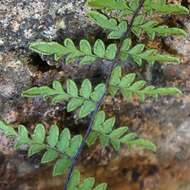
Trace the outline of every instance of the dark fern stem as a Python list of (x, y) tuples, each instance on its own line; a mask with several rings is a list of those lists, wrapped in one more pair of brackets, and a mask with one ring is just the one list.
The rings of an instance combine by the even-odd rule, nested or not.
[(66, 180), (64, 186), (64, 190), (67, 190), (68, 185), (72, 175), (74, 168), (76, 165), (79, 157), (82, 151), (86, 144), (87, 139), (92, 129), (93, 123), (95, 119), (96, 114), (97, 114), (101, 107), (103, 103), (104, 99), (108, 92), (109, 83), (111, 75), (112, 72), (116, 65), (118, 64), (119, 50), (121, 47), (123, 40), (128, 37), (131, 31), (131, 29), (133, 25), (134, 20), (139, 13), (144, 4), (145, 0), (141, 0), (139, 4), (139, 6), (134, 13), (132, 18), (130, 22), (129, 23), (127, 31), (126, 31), (121, 39), (117, 53), (115, 60), (112, 63), (110, 71), (109, 71), (107, 79), (106, 78), (105, 92), (102, 97), (99, 101), (96, 106), (96, 108), (92, 114), (92, 116), (89, 125), (83, 138), (83, 140), (78, 150), (76, 155), (72, 158), (72, 162), (71, 167), (66, 177)]

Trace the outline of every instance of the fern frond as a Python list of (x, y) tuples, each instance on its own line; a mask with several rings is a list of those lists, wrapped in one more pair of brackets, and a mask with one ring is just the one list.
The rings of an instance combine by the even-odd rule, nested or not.
[(93, 111), (95, 110), (97, 102), (100, 100), (105, 92), (105, 84), (102, 83), (97, 85), (94, 89), (95, 90), (92, 90), (92, 86), (90, 81), (86, 78), (82, 83), (80, 90), (78, 88), (76, 84), (73, 80), (67, 80), (66, 86), (65, 90), (62, 85), (59, 81), (54, 81), (52, 87), (53, 88), (51, 88), (47, 86), (38, 87), (34, 87), (23, 92), (21, 96), (28, 97), (32, 97), (41, 96), (45, 98), (50, 97), (52, 97), (52, 102), (55, 103), (63, 102), (67, 102), (67, 111), (70, 112), (74, 111), (78, 108), (80, 110), (78, 114), (79, 118), (83, 118), (87, 116)]
[(145, 17), (141, 15), (140, 15), (135, 18), (132, 28), (133, 33), (138, 37), (140, 37), (141, 34), (145, 32), (152, 40), (155, 38), (156, 34), (158, 34), (163, 37), (165, 37), (171, 35), (177, 35), (186, 36), (187, 34), (184, 30), (179, 28), (173, 27), (169, 28), (168, 26), (164, 25), (160, 25), (155, 21), (153, 20), (149, 21), (145, 20)]
[(179, 59), (173, 56), (166, 54), (159, 54), (156, 49), (149, 49), (144, 51), (145, 47), (145, 45), (143, 44), (138, 44), (132, 47), (132, 42), (130, 38), (124, 40), (120, 51), (120, 58), (122, 61), (126, 61), (130, 56), (136, 64), (137, 63), (140, 67), (142, 65), (142, 61), (144, 60), (148, 62), (149, 64), (153, 64), (156, 62), (154, 61), (165, 62), (179, 63)]
[(80, 145), (81, 145), (82, 141), (82, 136), (80, 135), (76, 135), (71, 138), (71, 134), (68, 128), (63, 129), (60, 133), (58, 126), (56, 125), (52, 125), (48, 133), (46, 133), (46, 130), (43, 124), (37, 124), (33, 133), (34, 134), (29, 134), (29, 133), (25, 126), (21, 125), (18, 126), (17, 130), (12, 128), (12, 127), (2, 122), (0, 122), (0, 129), (5, 135), (10, 136), (10, 135), (16, 138), (16, 143), (15, 147), (18, 149), (22, 148), (23, 145), (28, 146), (28, 157), (30, 157), (34, 155), (39, 153), (43, 153), (43, 155), (41, 159), (41, 163), (44, 164), (51, 162), (55, 162), (53, 170), (53, 175), (55, 176), (60, 175), (66, 171), (71, 165), (71, 160), (76, 154)]
[(95, 11), (91, 11), (88, 15), (92, 21), (94, 21), (96, 24), (104, 29), (106, 29), (110, 31), (111, 31), (108, 36), (108, 39), (118, 39), (122, 37), (123, 35), (127, 30), (127, 23), (126, 21), (122, 21), (118, 24), (116, 20), (117, 19), (110, 18), (112, 19), (110, 19), (104, 15), (100, 13)]
[(121, 0), (108, 0), (104, 1), (100, 0), (87, 0), (88, 7), (89, 6), (93, 8), (99, 9), (103, 9), (105, 8), (111, 10), (123, 10), (128, 9), (128, 7), (126, 3), (127, 2), (125, 2)]
[(105, 147), (111, 144), (116, 151), (118, 151), (120, 148), (121, 144), (125, 144), (129, 146), (133, 146), (135, 145), (152, 151), (156, 151), (156, 147), (151, 141), (140, 138), (138, 138), (136, 133), (128, 133), (128, 127), (125, 126), (114, 129), (115, 121), (115, 117), (114, 117), (107, 119), (106, 120), (105, 112), (103, 111), (99, 111), (96, 116), (93, 124), (92, 131), (89, 136), (87, 140), (88, 145), (94, 144), (94, 142), (98, 139), (100, 139), (100, 142), (103, 147)]
[(145, 11), (152, 12), (152, 11), (165, 14), (189, 14), (189, 10), (185, 7), (184, 6), (175, 4), (167, 3), (166, 0), (147, 0), (145, 1), (145, 5), (144, 7)]
[(68, 185), (68, 190), (106, 190), (107, 188), (107, 184), (103, 183), (96, 186), (95, 185), (95, 178), (93, 177), (89, 177), (85, 179), (81, 182), (80, 176), (80, 172), (79, 171), (75, 169), (72, 174), (71, 177), (71, 178)]
[(71, 39), (68, 38), (64, 40), (64, 45), (62, 45), (56, 42), (36, 42), (32, 43), (29, 47), (32, 51), (39, 53), (43, 55), (54, 55), (54, 58), (56, 61), (62, 58), (66, 58), (66, 62), (67, 64), (76, 59), (80, 59), (80, 64), (83, 65), (89, 64), (93, 63), (96, 59), (101, 58), (105, 59), (112, 60), (114, 59), (117, 51), (117, 47), (116, 44), (111, 44), (106, 48), (104, 43), (102, 40), (98, 39), (95, 43), (93, 49), (88, 41), (84, 39), (80, 41), (79, 48), (76, 47), (74, 43)]
[[(134, 11), (138, 8), (139, 4), (140, 1), (138, 0), (126, 1), (128, 2), (121, 0), (106, 0), (106, 2), (101, 0), (88, 0), (88, 5), (93, 8), (99, 9), (103, 9), (114, 10), (120, 11), (122, 16), (130, 15), (134, 14)], [(155, 12), (161, 13), (164, 14), (189, 14), (189, 10), (185, 7), (184, 6), (175, 4), (167, 3), (166, 0), (146, 0), (144, 4), (144, 11), (150, 13), (154, 11)]]
[[(25, 126), (19, 125), (17, 129), (14, 129), (10, 126), (1, 121), (0, 122), (0, 130), (7, 136), (11, 136), (16, 138), (17, 143), (15, 146), (18, 150), (23, 146), (28, 146), (28, 157), (32, 156), (39, 153), (43, 153), (41, 160), (41, 164), (46, 164), (52, 162), (54, 162), (53, 172), (53, 176), (61, 175), (69, 169), (71, 165), (71, 160), (77, 154), (78, 149), (82, 142), (82, 135), (76, 135), (71, 138), (70, 130), (67, 127), (60, 132), (57, 125), (52, 125), (47, 134), (43, 124), (37, 124), (33, 134), (29, 134), (29, 133)], [(68, 190), (73, 190), (77, 188), (79, 190), (107, 190), (107, 185), (104, 183), (95, 186), (95, 179), (92, 177), (87, 178), (81, 182), (80, 179), (80, 173), (78, 170), (74, 170), (71, 177), (71, 180), (69, 181)]]
[(157, 88), (153, 86), (146, 86), (146, 81), (143, 80), (135, 81), (136, 75), (135, 73), (131, 73), (126, 75), (123, 77), (121, 77), (122, 73), (121, 72), (121, 68), (122, 67), (118, 66), (113, 70), (111, 77), (111, 79), (109, 85), (109, 91), (112, 96), (114, 96), (116, 95), (118, 91), (120, 91), (125, 99), (131, 101), (134, 96), (138, 96), (143, 102), (145, 98), (145, 96), (152, 96), (156, 97), (160, 95), (176, 95), (181, 94), (181, 91), (178, 89), (174, 87), (166, 87), (160, 88), (162, 87)]

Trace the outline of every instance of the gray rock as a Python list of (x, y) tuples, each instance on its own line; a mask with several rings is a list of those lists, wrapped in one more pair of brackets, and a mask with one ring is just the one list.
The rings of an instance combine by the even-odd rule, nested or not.
[(26, 47), (29, 42), (39, 39), (50, 40), (55, 39), (59, 30), (69, 30), (69, 25), (65, 24), (74, 20), (80, 23), (80, 24), (75, 24), (75, 29), (81, 27), (81, 20), (85, 20), (84, 13), (84, 0), (53, 0), (55, 1), (47, 0), (40, 0), (42, 1), (34, 0), (4, 0), (0, 6), (0, 51), (12, 48), (21, 47)]
[[(82, 121), (73, 122), (73, 115), (65, 115), (65, 104), (53, 105), (48, 102), (44, 102), (41, 98), (27, 99), (20, 96), (22, 91), (33, 86), (50, 85), (53, 80), (57, 79), (65, 82), (65, 78), (74, 78), (78, 83), (83, 78), (91, 78), (94, 83), (100, 82), (104, 78), (108, 68), (109, 63), (98, 63), (89, 68), (80, 68), (75, 65), (70, 65), (66, 67), (63, 65), (59, 68), (48, 66), (53, 64), (51, 59), (44, 62), (39, 56), (36, 60), (27, 51), (28, 43), (38, 40), (55, 40), (62, 42), (65, 37), (72, 37), (77, 42), (84, 37), (93, 40), (100, 36), (96, 33), (93, 38), (90, 36), (95, 30), (89, 21), (85, 16), (84, 0), (4, 0), (0, 6), (0, 53), (0, 74), (0, 120), (2, 119), (8, 123), (25, 123), (29, 130), (32, 130), (37, 122), (43, 122), (48, 128), (51, 123), (58, 123), (65, 127), (70, 127), (74, 131), (77, 124), (80, 128)], [(185, 63), (189, 63), (190, 59), (189, 46), (190, 48), (190, 35), (186, 38), (176, 37), (163, 39), (168, 46), (162, 51), (175, 50), (176, 54), (181, 55), (182, 65), (178, 66), (164, 65), (160, 68), (162, 76), (155, 76), (157, 80), (157, 85), (162, 85), (161, 78), (164, 78), (164, 85), (171, 86), (180, 86), (186, 95), (179, 97), (167, 97), (156, 100), (150, 99), (140, 106), (137, 101), (132, 104), (124, 104), (119, 98), (117, 102), (118, 112), (122, 124), (129, 124), (130, 130), (135, 131), (143, 137), (151, 139), (158, 145), (158, 152), (156, 155), (138, 149), (128, 155), (133, 160), (129, 163), (125, 156), (126, 164), (120, 163), (121, 169), (117, 161), (116, 165), (117, 171), (111, 172), (107, 169), (103, 169), (113, 182), (113, 174), (118, 173), (118, 179), (121, 179), (121, 172), (126, 171), (127, 175), (137, 170), (142, 170), (142, 177), (144, 172), (150, 171), (152, 178), (146, 177), (143, 183), (147, 189), (155, 189), (154, 184), (156, 180), (161, 184), (164, 178), (162, 172), (169, 174), (171, 170), (165, 171), (164, 165), (169, 166), (176, 169), (175, 173), (183, 175), (180, 164), (190, 160), (190, 153), (189, 149), (190, 141), (189, 119), (190, 101), (189, 94), (190, 86), (189, 82), (190, 67)], [(13, 173), (18, 183), (14, 189), (26, 189), (40, 187), (39, 189), (46, 189), (47, 187), (55, 189), (58, 183), (60, 189), (62, 189), (63, 177), (51, 179), (51, 170), (49, 169), (45, 172), (40, 166), (30, 162), (33, 159), (39, 163), (39, 157), (27, 160), (25, 156), (22, 160), (19, 154), (12, 154), (14, 141), (7, 138), (0, 132), (0, 149), (4, 154), (13, 155), (11, 158), (6, 158), (6, 162), (2, 168), (8, 170), (3, 175), (2, 179), (7, 182), (10, 178), (10, 173)], [(95, 156), (89, 162), (90, 169), (94, 160), (98, 163), (104, 163), (102, 157), (106, 158), (105, 166), (113, 156), (120, 158), (116, 153), (106, 150), (103, 157), (100, 149), (97, 154), (95, 149)], [(180, 19), (189, 33), (190, 31), (190, 24), (189, 19), (182, 16)], [(189, 180), (186, 181), (176, 190), (189, 189)], [(108, 109), (112, 114), (112, 102), (108, 99), (107, 103)], [(138, 166), (137, 158), (143, 158)], [(122, 155), (126, 154), (126, 148), (121, 151)], [(0, 189), (6, 189), (6, 187), (0, 186)], [(154, 176), (159, 175), (159, 180)], [(86, 160), (86, 154), (82, 160)], [(173, 166), (175, 159), (177, 164)], [(6, 163), (11, 161), (12, 165)], [(187, 163), (184, 168), (189, 166)], [(13, 168), (14, 172), (9, 169)], [(161, 173), (156, 170), (160, 169)], [(142, 161), (142, 160), (144, 160), (144, 167)], [(99, 175), (101, 180), (102, 175)], [(99, 69), (97, 73), (97, 66)]]

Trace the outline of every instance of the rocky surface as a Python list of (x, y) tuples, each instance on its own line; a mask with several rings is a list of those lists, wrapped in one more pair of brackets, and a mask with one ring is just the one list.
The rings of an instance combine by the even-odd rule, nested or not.
[[(190, 143), (190, 131), (189, 127), (190, 123), (190, 84), (189, 80), (190, 76), (190, 20), (189, 16), (183, 16), (177, 17), (175, 16), (169, 19), (175, 24), (186, 29), (188, 33), (188, 38), (170, 37), (150, 43), (150, 45), (157, 46), (161, 51), (168, 52), (178, 55), (181, 59), (182, 64), (177, 66), (171, 65), (156, 65), (152, 71), (151, 76), (151, 81), (154, 85), (177, 86), (183, 91), (183, 95), (179, 97), (165, 97), (157, 100), (151, 99), (147, 99), (142, 105), (137, 101), (130, 103), (125, 103), (119, 99), (116, 99), (116, 105), (115, 109), (111, 108), (113, 104), (109, 96), (106, 100), (106, 108), (110, 115), (114, 112), (121, 116), (116, 119), (121, 125), (128, 124), (130, 130), (138, 132), (138, 134), (154, 141), (158, 147), (158, 152), (154, 154), (137, 149), (132, 151), (128, 150), (124, 147), (119, 155), (110, 149), (102, 150), (97, 145), (93, 151), (86, 150), (80, 161), (80, 165), (82, 173), (87, 176), (92, 175), (96, 175), (98, 181), (106, 181), (111, 184), (111, 190), (190, 190), (190, 151), (189, 147)], [(84, 0), (63, 0), (43, 0), (39, 1), (33, 0), (4, 0), (0, 6), (0, 119), (12, 124), (23, 123), (31, 130), (37, 122), (43, 122), (48, 128), (51, 123), (57, 123), (63, 127), (70, 127), (75, 132), (82, 130), (86, 127), (87, 120), (73, 122), (74, 115), (65, 113), (65, 104), (53, 105), (49, 102), (44, 102), (41, 98), (27, 99), (20, 96), (22, 91), (33, 86), (48, 85), (55, 79), (65, 82), (65, 79), (69, 77), (74, 78), (78, 83), (83, 78), (87, 77), (92, 79), (95, 83), (102, 80), (106, 74), (108, 62), (102, 65), (98, 63), (91, 67), (80, 68), (74, 65), (68, 66), (61, 65), (57, 66), (49, 66), (56, 64), (50, 60), (43, 60), (40, 56), (30, 53), (27, 48), (29, 43), (35, 40), (56, 40), (61, 41), (67, 36), (72, 37), (77, 41), (83, 37), (92, 39), (99, 35), (103, 35), (97, 28), (88, 27), (92, 25), (85, 16)], [(51, 166), (44, 167), (39, 164), (40, 156), (35, 157), (28, 159), (25, 151), (15, 152), (12, 147), (14, 140), (9, 140), (0, 132), (0, 189), (5, 190), (42, 190), (63, 189), (63, 176), (54, 178), (51, 175)], [(149, 73), (143, 70), (142, 75), (145, 79), (150, 79)], [(188, 6), (188, 1), (178, 1), (178, 3)]]
[(39, 39), (43, 39), (50, 40), (55, 39), (60, 31), (73, 30), (73, 24), (67, 24), (70, 23), (75, 22), (74, 30), (76, 31), (80, 26), (83, 21), (84, 23), (84, 0), (63, 0), (53, 0), (55, 1), (48, 0), (44, 0), (40, 1), (36, 0), (6, 0), (1, 3), (0, 10), (1, 15), (0, 18), (0, 50), (9, 49), (19, 47), (26, 47), (29, 42)]

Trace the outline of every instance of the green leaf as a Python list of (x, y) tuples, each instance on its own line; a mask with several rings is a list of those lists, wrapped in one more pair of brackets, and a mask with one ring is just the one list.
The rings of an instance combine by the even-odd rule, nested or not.
[(133, 85), (129, 87), (130, 90), (135, 92), (136, 91), (140, 90), (145, 86), (146, 82), (146, 81), (141, 80), (139, 81), (138, 81), (134, 83), (133, 84)]
[(60, 82), (55, 80), (55, 82), (54, 80), (52, 85), (55, 90), (60, 93), (64, 93), (64, 91), (61, 83)]
[(116, 44), (110, 44), (107, 48), (105, 54), (105, 58), (111, 60), (113, 60), (115, 58), (117, 50), (117, 48)]
[[(105, 29), (111, 30), (111, 32), (108, 36), (108, 39), (117, 39), (121, 38), (124, 33), (126, 32), (127, 28), (127, 22), (125, 21), (121, 21), (118, 25), (117, 22), (114, 18), (108, 19), (106, 16), (95, 11), (91, 11), (88, 15), (96, 24)], [(117, 3), (119, 3), (118, 1)]]
[(14, 149), (18, 149), (23, 145), (30, 145), (31, 143), (31, 139), (30, 141), (28, 134), (28, 130), (24, 127), (26, 126), (20, 125), (18, 127), (18, 136), (17, 141), (14, 147), (16, 148)]
[(104, 147), (108, 146), (109, 144), (109, 136), (108, 136), (104, 134), (100, 134), (99, 137), (100, 140), (100, 144)]
[(35, 128), (34, 132), (32, 136), (32, 139), (37, 143), (43, 143), (44, 142), (46, 133), (45, 128), (43, 124), (37, 124)]
[(95, 129), (104, 123), (105, 119), (105, 112), (104, 111), (100, 111), (96, 114), (95, 119), (93, 125), (93, 129)]
[(132, 73), (125, 75), (122, 79), (119, 85), (121, 88), (128, 88), (134, 81), (136, 77), (136, 74), (135, 73)]
[(46, 86), (42, 86), (44, 87), (34, 87), (22, 92), (22, 96), (27, 97), (43, 96), (44, 95), (53, 95), (57, 93), (52, 89)]
[(121, 76), (121, 66), (116, 66), (113, 70), (111, 76), (109, 83), (109, 84), (114, 86), (119, 85)]
[(163, 26), (159, 26), (154, 28), (153, 31), (157, 32), (158, 33), (162, 36), (177, 35), (187, 36), (187, 33), (183, 30), (182, 29), (173, 27), (174, 28), (169, 28), (168, 26), (164, 25)]
[(75, 110), (81, 106), (83, 104), (84, 100), (81, 98), (72, 98), (67, 105), (67, 112), (71, 112)]
[(96, 132), (92, 131), (91, 132), (89, 136), (88, 135), (87, 142), (88, 146), (92, 146), (90, 145), (94, 144), (98, 137), (98, 134)]
[(144, 50), (145, 46), (144, 44), (138, 44), (132, 48), (128, 53), (131, 54), (136, 54), (140, 53)]
[(28, 131), (25, 126), (21, 125), (19, 125), (18, 129), (18, 133), (19, 137), (17, 146), (25, 144), (30, 144), (30, 140), (28, 135)]
[(88, 177), (90, 178), (85, 179), (81, 185), (80, 183), (79, 189), (82, 190), (91, 190), (93, 188), (95, 181), (96, 180), (92, 177)]
[(56, 42), (33, 42), (35, 43), (31, 43), (29, 47), (31, 50), (40, 54), (47, 55), (52, 55), (54, 54), (56, 58), (56, 60), (60, 59), (63, 56), (67, 54), (67, 52), (64, 46), (63, 46)]
[(92, 100), (98, 102), (103, 96), (105, 92), (105, 84), (100, 83), (102, 84), (97, 85), (94, 90), (92, 94), (91, 95)]
[(130, 48), (132, 43), (131, 39), (128, 38), (124, 40), (122, 44), (121, 51), (128, 51)]
[(179, 64), (180, 62), (180, 60), (179, 59), (175, 57), (170, 55), (164, 54), (162, 55), (158, 54), (156, 55), (155, 56), (155, 60), (163, 62), (173, 62)]
[(90, 43), (86, 40), (81, 40), (80, 43), (80, 50), (87, 55), (92, 55), (92, 52)]
[(117, 140), (111, 139), (111, 143), (113, 147), (116, 151), (119, 151), (120, 147), (120, 143), (119, 140)]
[(114, 19), (109, 19), (104, 15), (96, 11), (92, 11), (87, 14), (91, 19), (92, 20), (98, 25), (103, 28), (106, 29), (116, 30), (117, 28), (117, 21)]
[(113, 117), (108, 119), (104, 122), (103, 127), (103, 129), (105, 133), (105, 134), (109, 134), (113, 129), (115, 122), (115, 117)]
[(185, 7), (180, 5), (168, 4), (159, 4), (161, 5), (156, 4), (152, 4), (152, 8), (157, 12), (169, 14), (188, 14), (189, 12), (189, 10)]
[(137, 135), (136, 133), (130, 133), (126, 135), (120, 139), (120, 142), (125, 144), (129, 144), (127, 143), (133, 140), (136, 139)]
[(82, 136), (81, 135), (77, 135), (75, 136), (71, 139), (70, 146), (67, 151), (67, 154), (71, 157), (75, 156), (76, 155), (79, 148), (82, 142)]
[(109, 86), (109, 92), (113, 98), (115, 95), (116, 95), (119, 89), (119, 87), (113, 86)]
[(64, 40), (64, 45), (68, 48), (72, 50), (72, 49), (76, 49), (74, 42), (71, 40), (73, 39), (67, 38)]
[(70, 136), (70, 132), (68, 128), (66, 128), (61, 132), (59, 141), (57, 145), (58, 149), (62, 152), (66, 152), (64, 151), (69, 147), (70, 143), (70, 139), (71, 137)]
[(64, 158), (57, 160), (56, 164), (54, 166), (53, 172), (53, 176), (57, 176), (62, 174), (71, 166), (71, 162), (68, 158), (64, 157)]
[(67, 80), (67, 93), (71, 95), (73, 97), (78, 97), (78, 89), (76, 83), (72, 80), (68, 79), (70, 80)]
[(91, 82), (87, 79), (85, 79), (82, 83), (80, 91), (80, 95), (83, 96), (83, 97), (88, 99), (90, 96), (92, 92), (92, 87)]
[(88, 101), (85, 101), (81, 108), (80, 107), (79, 118), (83, 118), (90, 114), (91, 112), (95, 110), (96, 106), (96, 104), (94, 102), (90, 101), (86, 100)]
[(111, 135), (110, 133), (110, 138), (117, 139), (121, 138), (128, 130), (128, 127), (122, 127), (118, 128), (112, 131)]
[(62, 102), (67, 101), (69, 100), (69, 96), (65, 93), (66, 94), (57, 95), (52, 98), (52, 103), (54, 104)]
[(96, 187), (94, 190), (106, 190), (107, 188), (107, 184), (103, 183), (97, 186)]
[(49, 131), (47, 139), (48, 144), (52, 147), (55, 147), (58, 141), (59, 135), (59, 129), (57, 125), (52, 125)]
[(80, 64), (83, 65), (90, 64), (96, 61), (96, 57), (92, 56), (85, 56), (81, 59)]
[(0, 130), (2, 130), (5, 135), (8, 136), (17, 136), (17, 134), (13, 127), (7, 125), (1, 121), (0, 122)]
[(123, 1), (109, 0), (104, 1), (100, 0), (89, 0), (87, 1), (89, 6), (99, 9), (105, 8), (113, 10), (123, 10), (128, 8), (126, 4), (127, 3), (121, 2)]
[(58, 157), (58, 152), (57, 154), (56, 150), (50, 149), (46, 151), (43, 156), (41, 160), (41, 163), (45, 164), (46, 163), (53, 161)]
[(103, 41), (99, 39), (97, 40), (96, 41), (94, 45), (94, 51), (95, 55), (96, 55), (101, 58), (104, 58), (105, 52), (105, 46)]
[(134, 1), (130, 1), (129, 6), (134, 12), (139, 6), (139, 0), (132, 0)]
[(75, 169), (72, 174), (68, 185), (68, 190), (75, 190), (76, 186), (78, 186), (80, 183), (80, 172), (79, 171)]
[(134, 140), (127, 142), (128, 145), (133, 146), (135, 145), (140, 147), (143, 148), (144, 148), (151, 151), (156, 152), (156, 145), (150, 141), (145, 139), (138, 139)]
[(38, 153), (44, 150), (46, 147), (44, 144), (34, 144), (32, 145), (31, 145), (28, 151), (28, 157), (34, 156), (33, 155)]
[(118, 29), (113, 31), (108, 35), (108, 39), (119, 39), (124, 35), (127, 30), (127, 22), (126, 21), (122, 21), (121, 24), (120, 22), (117, 28)]
[(133, 94), (130, 90), (126, 88), (122, 88), (121, 91), (122, 94), (124, 98), (124, 100), (131, 101), (132, 101), (133, 95)]
[(155, 89), (156, 94), (161, 95), (178, 95), (183, 93), (177, 88), (173, 87), (168, 87), (170, 88), (159, 88)]

